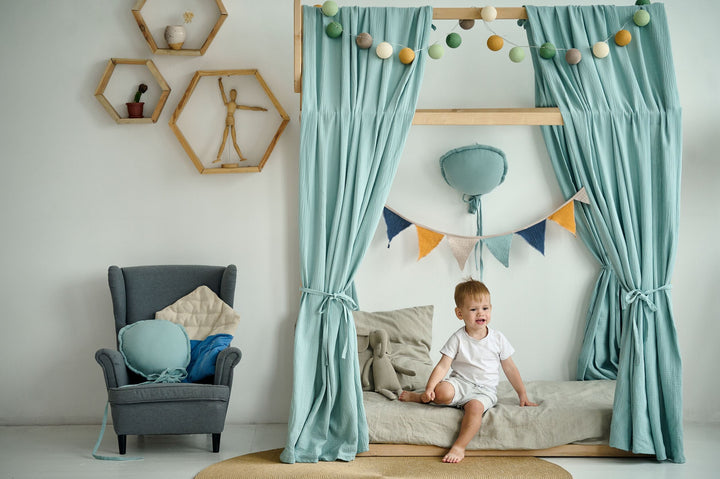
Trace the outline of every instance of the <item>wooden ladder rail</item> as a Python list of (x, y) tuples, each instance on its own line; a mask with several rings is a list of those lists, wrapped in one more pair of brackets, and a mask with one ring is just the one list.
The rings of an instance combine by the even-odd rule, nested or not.
[[(563, 121), (559, 109), (554, 107), (547, 108), (483, 108), (461, 109), (418, 109), (413, 120), (413, 125), (562, 125)], [(302, 92), (302, 37), (303, 33), (301, 0), (294, 0), (294, 89), (297, 94)], [(444, 20), (480, 19), (482, 8), (468, 7), (464, 8), (433, 8), (433, 19)], [(497, 19), (527, 19), (527, 13), (525, 7), (497, 7)]]

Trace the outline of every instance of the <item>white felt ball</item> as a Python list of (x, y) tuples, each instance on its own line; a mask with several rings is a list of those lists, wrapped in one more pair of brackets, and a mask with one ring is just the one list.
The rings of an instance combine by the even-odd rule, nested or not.
[(486, 6), (482, 8), (481, 13), (481, 17), (484, 21), (489, 22), (491, 22), (495, 20), (497, 16), (497, 11), (495, 7), (491, 6)]
[(592, 51), (594, 56), (598, 58), (605, 58), (609, 53), (609, 47), (607, 43), (602, 41), (599, 41), (593, 45)]
[(376, 53), (379, 58), (383, 59), (387, 59), (393, 55), (393, 48), (391, 44), (387, 42), (381, 42), (376, 49)]

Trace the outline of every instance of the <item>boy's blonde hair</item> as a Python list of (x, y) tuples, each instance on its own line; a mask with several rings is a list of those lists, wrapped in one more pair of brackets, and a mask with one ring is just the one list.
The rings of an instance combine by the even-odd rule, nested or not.
[(475, 298), (490, 297), (490, 293), (489, 290), (484, 283), (471, 278), (458, 284), (455, 288), (454, 299), (457, 307), (461, 307), (467, 298)]

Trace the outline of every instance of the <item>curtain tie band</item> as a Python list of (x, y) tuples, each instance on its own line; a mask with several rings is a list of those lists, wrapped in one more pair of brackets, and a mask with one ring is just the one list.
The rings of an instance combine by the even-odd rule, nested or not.
[(644, 292), (638, 289), (635, 289), (627, 292), (624, 297), (623, 305), (623, 309), (625, 309), (633, 303), (639, 300), (643, 300), (654, 313), (657, 309), (654, 303), (650, 298), (654, 293), (664, 290), (668, 290), (672, 287), (669, 283), (660, 287)]
[[(351, 311), (355, 311), (359, 309), (357, 304), (353, 298), (342, 292), (334, 293), (330, 293), (313, 289), (301, 287), (300, 291), (304, 293), (313, 294), (323, 296), (323, 298), (320, 305), (319, 312), (321, 314), (326, 312), (330, 301), (336, 301), (343, 307), (343, 318), (348, 326), (349, 326), (351, 319)], [(347, 335), (346, 335), (341, 357), (345, 360), (349, 345)]]

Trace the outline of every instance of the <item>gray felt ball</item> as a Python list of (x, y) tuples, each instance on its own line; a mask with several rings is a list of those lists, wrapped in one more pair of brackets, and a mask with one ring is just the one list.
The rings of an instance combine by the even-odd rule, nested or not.
[(459, 21), (459, 25), (462, 29), (467, 30), (472, 29), (475, 24), (475, 20), (473, 19), (464, 19)]
[(565, 57), (566, 61), (569, 65), (574, 65), (578, 64), (581, 60), (582, 56), (580, 51), (579, 50), (575, 48), (570, 48), (572, 49), (567, 50)]
[(373, 37), (368, 33), (364, 32), (357, 35), (356, 39), (356, 43), (359, 48), (363, 49), (367, 49), (371, 47), (373, 42)]

